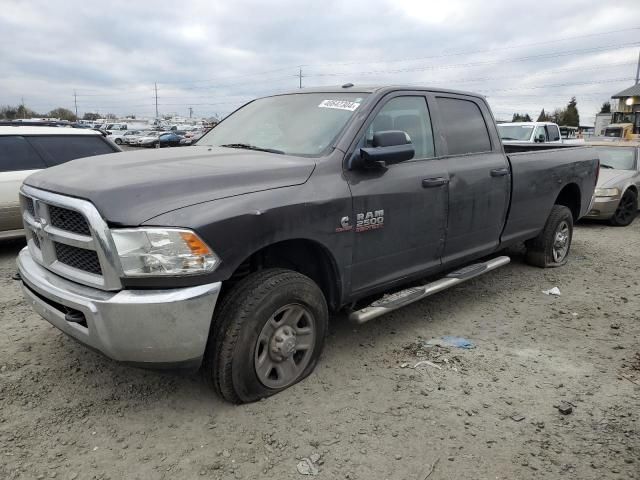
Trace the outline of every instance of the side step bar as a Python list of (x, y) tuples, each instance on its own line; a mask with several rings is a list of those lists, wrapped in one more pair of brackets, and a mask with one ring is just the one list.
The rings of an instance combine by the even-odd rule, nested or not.
[(472, 278), (476, 277), (510, 263), (510, 258), (506, 256), (501, 256), (486, 262), (468, 265), (458, 270), (452, 272), (440, 279), (430, 283), (421, 286), (409, 288), (386, 296), (359, 310), (352, 312), (349, 316), (349, 320), (357, 324), (361, 324), (397, 309), (459, 284)]

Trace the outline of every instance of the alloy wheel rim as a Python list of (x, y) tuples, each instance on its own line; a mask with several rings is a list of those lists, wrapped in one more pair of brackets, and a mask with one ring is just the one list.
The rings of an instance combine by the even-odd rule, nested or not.
[(276, 311), (267, 321), (259, 334), (254, 353), (254, 368), (259, 381), (267, 388), (279, 389), (290, 385), (296, 381), (307, 367), (312, 357), (316, 336), (315, 319), (306, 307), (299, 304), (288, 304)]
[(633, 201), (630, 195), (624, 195), (617, 209), (616, 210), (615, 215), (617, 220), (623, 223), (627, 221), (631, 217), (633, 213)]
[(554, 241), (552, 251), (554, 261), (558, 263), (565, 259), (569, 249), (570, 239), (570, 231), (568, 223), (566, 221), (562, 221), (558, 226), (554, 235)]

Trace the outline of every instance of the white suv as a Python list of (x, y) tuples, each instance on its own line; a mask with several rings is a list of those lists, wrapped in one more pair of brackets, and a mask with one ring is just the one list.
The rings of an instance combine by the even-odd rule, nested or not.
[(98, 131), (87, 129), (40, 126), (24, 126), (19, 125), (0, 126), (0, 239), (24, 236), (18, 196), (19, 189), (24, 179), (33, 172), (79, 158), (122, 151), (115, 145), (106, 139)]

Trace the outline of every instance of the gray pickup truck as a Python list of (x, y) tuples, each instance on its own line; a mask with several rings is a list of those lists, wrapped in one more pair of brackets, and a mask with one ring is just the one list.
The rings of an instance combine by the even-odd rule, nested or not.
[(17, 258), (26, 299), (41, 316), (70, 336), (116, 360), (139, 365), (200, 367), (220, 395), (234, 403), (250, 402), (281, 391), (311, 374), (320, 356), (331, 311), (346, 310), (352, 321), (361, 323), (506, 264), (510, 258), (498, 254), (507, 247), (524, 241), (529, 263), (543, 268), (563, 265), (568, 258), (574, 222), (588, 212), (598, 173), (598, 157), (592, 148), (502, 144), (486, 100), (481, 96), (463, 92), (411, 87), (358, 88), (348, 84), (340, 88), (308, 89), (254, 100), (237, 110), (191, 147), (109, 155), (75, 161), (29, 176), (21, 189), (21, 206), (28, 243)]

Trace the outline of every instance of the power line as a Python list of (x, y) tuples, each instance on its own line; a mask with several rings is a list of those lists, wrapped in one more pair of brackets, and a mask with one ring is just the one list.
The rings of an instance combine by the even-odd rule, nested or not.
[(640, 45), (640, 42), (629, 42), (629, 43), (590, 48), (586, 49), (579, 49), (561, 52), (557, 52), (506, 59), (483, 61), (468, 63), (451, 64), (441, 65), (432, 65), (391, 70), (379, 70), (360, 72), (312, 73), (306, 76), (321, 77), (327, 77), (351, 75), (357, 75), (355, 76), (399, 73), (454, 68), (479, 66), (517, 62), (541, 58), (555, 58), (559, 57), (585, 53), (591, 53), (599, 51), (606, 51), (622, 49), (632, 46)]
[(522, 48), (550, 44), (555, 44), (562, 41), (572, 40), (604, 35), (621, 33), (631, 31), (640, 30), (640, 27), (631, 27), (631, 28), (608, 31), (562, 38), (551, 40), (522, 44), (510, 45), (488, 49), (466, 51), (451, 53), (446, 53), (424, 57), (417, 57), (406, 59), (396, 59), (373, 61), (339, 62), (334, 63), (312, 64), (308, 64), (309, 67), (344, 65), (356, 65), (382, 63), (399, 63), (403, 62), (427, 60), (447, 57), (476, 54), (481, 53), (487, 53), (509, 49)]
[[(556, 44), (560, 42), (606, 35), (623, 33), (627, 32), (640, 30), (640, 27), (632, 27), (628, 28), (559, 38), (549, 40), (522, 44), (510, 45), (487, 49), (447, 53), (423, 57), (399, 59), (391, 59), (372, 61), (337, 62), (327, 63), (306, 64), (307, 66), (316, 67), (343, 65), (359, 65), (366, 64), (397, 63), (426, 60), (432, 59), (492, 52), (550, 44)], [(166, 85), (175, 85), (201, 83), (215, 81), (226, 80), (236, 78), (252, 77), (271, 74), (293, 69), (295, 67), (291, 65), (266, 71), (250, 72), (228, 76), (224, 76), (206, 79), (183, 81), (164, 81), (159, 83)], [(201, 87), (191, 87), (194, 88), (203, 88)]]

